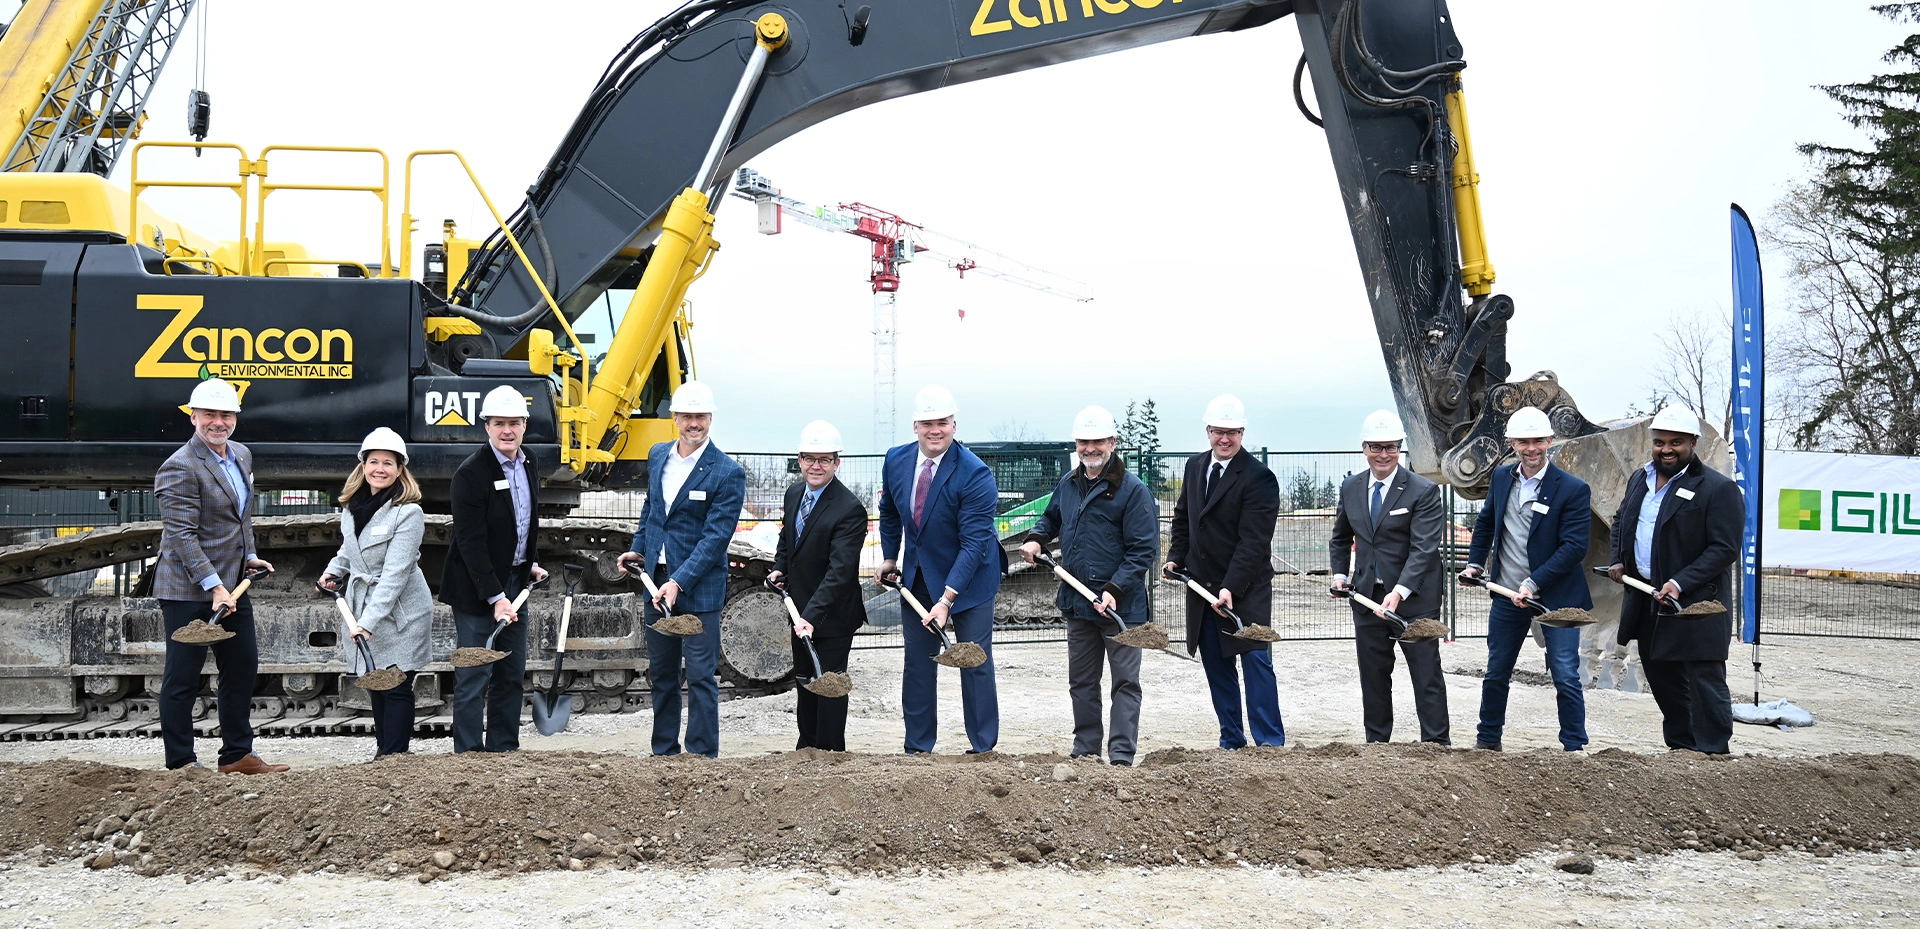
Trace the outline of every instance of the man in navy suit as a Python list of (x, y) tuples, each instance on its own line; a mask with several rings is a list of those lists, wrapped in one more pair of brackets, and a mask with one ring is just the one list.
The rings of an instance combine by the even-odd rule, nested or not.
[(978, 668), (960, 669), (964, 724), (972, 754), (992, 750), (998, 739), (998, 706), (991, 647), (994, 603), (1006, 562), (996, 534), (998, 492), (993, 473), (977, 456), (954, 440), (957, 407), (949, 390), (930, 384), (917, 394), (913, 427), (918, 441), (891, 448), (885, 458), (883, 491), (879, 506), (883, 560), (878, 577), (893, 576), (931, 610), (926, 625), (902, 603), (905, 654), (901, 688), (907, 753), (932, 752), (937, 736), (936, 666), (930, 659), (940, 646), (933, 624), (952, 627), (956, 641), (974, 641), (988, 656)]
[[(630, 550), (618, 559), (622, 568), (650, 571), (659, 589), (659, 599), (644, 606), (653, 714), (652, 753), (671, 756), (681, 752), (681, 679), (684, 667), (687, 696), (685, 751), (717, 758), (719, 743), (717, 663), (719, 655), (720, 617), (726, 596), (729, 544), (736, 530), (745, 494), (745, 471), (708, 439), (715, 405), (710, 388), (698, 381), (687, 381), (674, 393), (670, 406), (679, 439), (653, 446), (649, 454), (649, 484), (640, 524)], [(665, 613), (692, 613), (700, 618), (704, 631), (682, 639), (654, 631), (652, 625)]]
[[(1488, 655), (1475, 749), (1501, 750), (1511, 674), (1536, 612), (1521, 601), (1530, 596), (1549, 609), (1593, 607), (1583, 567), (1589, 541), (1591, 490), (1585, 482), (1550, 464), (1547, 457), (1555, 434), (1548, 416), (1538, 408), (1524, 407), (1510, 416), (1505, 433), (1519, 462), (1495, 469), (1485, 504), (1476, 521), (1464, 576), (1482, 576), (1517, 592), (1520, 597), (1493, 599), (1488, 628)], [(1567, 751), (1582, 751), (1587, 744), (1583, 690), (1578, 671), (1579, 629), (1543, 627), (1549, 669), (1557, 692), (1561, 744)]]

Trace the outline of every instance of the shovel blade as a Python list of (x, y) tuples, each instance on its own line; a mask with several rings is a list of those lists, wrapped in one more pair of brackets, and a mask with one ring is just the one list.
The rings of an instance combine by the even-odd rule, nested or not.
[(535, 691), (529, 694), (533, 719), (536, 729), (542, 736), (551, 736), (566, 729), (573, 709), (573, 695), (562, 693), (550, 701), (547, 692)]

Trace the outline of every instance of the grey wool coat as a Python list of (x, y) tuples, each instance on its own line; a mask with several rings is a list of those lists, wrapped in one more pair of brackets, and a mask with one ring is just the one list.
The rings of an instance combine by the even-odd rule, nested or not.
[(376, 668), (364, 668), (357, 649), (342, 628), (343, 648), (349, 668), (356, 674), (392, 666), (409, 671), (422, 669), (429, 661), (433, 597), (418, 562), (424, 531), (424, 513), (418, 504), (393, 505), (390, 501), (374, 513), (362, 535), (348, 510), (341, 512), (343, 543), (324, 573), (346, 580), (346, 599), (357, 621), (372, 634), (369, 643)]

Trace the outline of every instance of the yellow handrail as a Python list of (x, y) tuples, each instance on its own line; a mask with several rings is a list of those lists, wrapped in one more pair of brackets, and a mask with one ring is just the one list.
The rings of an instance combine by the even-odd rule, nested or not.
[[(128, 242), (139, 241), (139, 222), (138, 201), (143, 191), (151, 187), (200, 188), (224, 188), (234, 191), (241, 201), (237, 241), (243, 265), (250, 251), (247, 236), (248, 194), (248, 178), (256, 174), (264, 177), (266, 166), (264, 161), (253, 161), (241, 146), (232, 143), (200, 142), (145, 141), (134, 144), (130, 160), (130, 189)], [(148, 148), (210, 148), (231, 150), (238, 153), (239, 180), (235, 182), (207, 181), (142, 181), (139, 175), (140, 152)]]
[[(381, 256), (382, 278), (395, 277), (391, 253), (390, 208), (388, 192), (390, 173), (390, 162), (386, 153), (378, 148), (298, 145), (273, 145), (263, 149), (259, 161), (261, 182), (258, 187), (255, 234), (255, 241), (265, 244), (265, 209), (267, 195), (280, 190), (337, 191), (373, 193), (380, 201)], [(358, 154), (375, 154), (380, 157), (382, 171), (379, 185), (302, 184), (267, 183), (265, 170), (269, 154), (280, 151)], [(261, 261), (263, 254), (254, 256), (253, 265), (259, 273), (264, 273), (266, 265)]]
[(281, 265), (311, 265), (350, 266), (360, 269), (362, 279), (372, 277), (369, 268), (361, 262), (346, 260), (283, 258), (266, 259), (261, 265), (261, 275), (266, 275), (271, 268)]
[(186, 257), (168, 257), (163, 260), (163, 269), (168, 275), (172, 274), (171, 266), (176, 263), (187, 264), (205, 264), (211, 267), (214, 275), (219, 276), (220, 272), (220, 266), (216, 259), (209, 257)]
[[(403, 275), (411, 278), (411, 238), (415, 220), (411, 213), (412, 172), (414, 159), (424, 156), (451, 156), (457, 159), (467, 176), (562, 329), (584, 362), (588, 356), (583, 344), (562, 312), (516, 236), (507, 225), (465, 157), (458, 150), (442, 149), (438, 150), (419, 150), (409, 153), (405, 162), (401, 240), (402, 260), (405, 264)], [(584, 447), (576, 453), (573, 440), (575, 435), (572, 416), (580, 416), (578, 404), (569, 403), (568, 378), (562, 373), (562, 409), (559, 423), (562, 460), (579, 472), (586, 464)], [(582, 363), (580, 367), (580, 390), (583, 401), (590, 386), (590, 365)]]

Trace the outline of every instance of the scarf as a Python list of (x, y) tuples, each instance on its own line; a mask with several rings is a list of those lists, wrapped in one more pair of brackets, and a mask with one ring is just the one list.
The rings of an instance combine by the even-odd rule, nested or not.
[(356, 537), (364, 537), (368, 524), (381, 507), (394, 498), (399, 487), (397, 480), (384, 490), (369, 494), (370, 486), (365, 486), (347, 501), (348, 512), (352, 515), (356, 529)]

